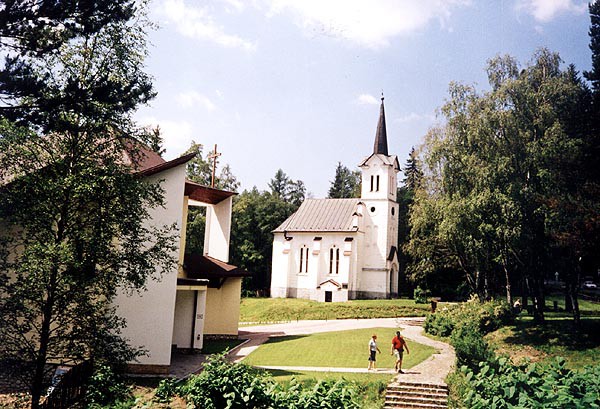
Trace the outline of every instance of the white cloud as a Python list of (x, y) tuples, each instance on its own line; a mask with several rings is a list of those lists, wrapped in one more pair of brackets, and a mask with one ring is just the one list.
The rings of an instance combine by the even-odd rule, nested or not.
[(432, 122), (435, 120), (435, 116), (431, 114), (420, 114), (413, 112), (410, 113), (394, 119), (395, 121), (396, 122), (401, 123), (414, 122), (423, 121)]
[(165, 157), (169, 159), (177, 157), (184, 153), (189, 148), (194, 135), (193, 128), (189, 122), (185, 121), (160, 120), (155, 117), (150, 116), (146, 117), (143, 117), (138, 120), (141, 125), (154, 127), (159, 126), (161, 131), (161, 135), (163, 139), (163, 146), (166, 150)]
[(373, 96), (369, 94), (361, 94), (361, 95), (357, 97), (356, 102), (359, 104), (363, 104), (376, 105), (379, 103), (378, 99)]
[(251, 52), (256, 49), (256, 45), (252, 42), (236, 35), (229, 34), (225, 32), (225, 28), (217, 23), (208, 8), (187, 5), (183, 0), (165, 0), (158, 6), (158, 11), (169, 23), (173, 24), (178, 32), (183, 35), (190, 38), (200, 40), (208, 40), (225, 47), (236, 48), (241, 48)]
[(378, 48), (387, 46), (391, 38), (400, 35), (405, 35), (425, 27), (432, 20), (438, 20), (441, 26), (446, 27), (452, 10), (460, 6), (470, 4), (470, 0), (371, 0), (367, 2), (363, 0), (331, 0), (327, 1), (319, 0), (265, 0), (270, 8), (267, 15), (271, 16), (289, 11), (296, 17), (298, 25), (312, 33), (328, 35), (347, 40), (371, 48)]
[(209, 111), (213, 111), (216, 107), (214, 103), (206, 96), (199, 93), (195, 91), (188, 91), (179, 93), (176, 98), (178, 104), (183, 108), (191, 108), (195, 107), (200, 106)]
[(560, 14), (567, 12), (577, 14), (584, 13), (587, 9), (587, 1), (582, 2), (574, 0), (518, 0), (516, 8), (519, 10), (523, 10), (532, 15), (535, 20), (542, 22), (548, 22), (550, 21)]

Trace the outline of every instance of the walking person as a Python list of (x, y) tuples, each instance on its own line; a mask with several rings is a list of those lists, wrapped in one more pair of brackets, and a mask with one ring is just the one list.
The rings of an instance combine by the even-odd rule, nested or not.
[(392, 342), (391, 351), (391, 355), (395, 355), (396, 360), (395, 365), (395, 370), (399, 373), (404, 373), (401, 368), (402, 368), (402, 363), (404, 350), (406, 349), (407, 354), (409, 354), (409, 351), (407, 343), (401, 335), (400, 331), (396, 331), (396, 336), (393, 337)]
[(369, 359), (368, 370), (372, 370), (370, 369), (376, 370), (376, 353), (381, 353), (381, 352), (377, 346), (377, 341), (376, 343), (377, 338), (376, 334), (373, 334), (371, 340), (370, 340), (368, 345), (369, 349)]

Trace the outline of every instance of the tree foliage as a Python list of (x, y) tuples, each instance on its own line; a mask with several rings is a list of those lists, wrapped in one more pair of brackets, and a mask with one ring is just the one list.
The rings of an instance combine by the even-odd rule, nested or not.
[(296, 181), (292, 180), (282, 169), (278, 169), (276, 173), (268, 184), (272, 194), (291, 204), (297, 208), (304, 200), (306, 196), (306, 188), (303, 181), (300, 180)]
[[(142, 291), (148, 278), (158, 270), (172, 268), (175, 262), (172, 255), (174, 241), (170, 226), (148, 226), (149, 209), (163, 205), (162, 188), (135, 174), (141, 145), (157, 142), (158, 134), (137, 127), (131, 117), (133, 110), (154, 96), (150, 77), (142, 71), (146, 48), (146, 31), (149, 26), (143, 8), (134, 8), (132, 2), (84, 2), (72, 1), (42, 2), (33, 7), (29, 1), (6, 2), (0, 14), (0, 32), (5, 59), (0, 76), (0, 91), (4, 103), (0, 111), (0, 226), (0, 354), (5, 364), (10, 364), (30, 387), (33, 407), (38, 407), (47, 362), (65, 362), (89, 359), (114, 365), (131, 359), (140, 352), (129, 348), (119, 334), (126, 323), (116, 315), (112, 302), (118, 290)], [(127, 151), (133, 163), (122, 160)]]
[(251, 190), (246, 190), (234, 199), (233, 209), (231, 259), (233, 263), (253, 273), (251, 281), (244, 284), (246, 290), (267, 290), (270, 286), (270, 280), (273, 238), (272, 231), (290, 216), (298, 208), (292, 203), (287, 202), (278, 195), (270, 192), (260, 191), (256, 187)]
[(351, 171), (339, 161), (335, 173), (334, 179), (331, 184), (328, 194), (328, 198), (356, 198), (360, 197), (361, 181), (361, 175), (359, 171)]
[[(487, 69), (491, 90), (481, 94), (469, 85), (451, 83), (448, 100), (441, 110), (447, 124), (430, 130), (423, 148), (426, 169), (423, 185), (416, 193), (411, 216), (411, 239), (407, 248), (415, 261), (411, 268), (414, 274), (428, 273), (446, 267), (463, 271), (472, 291), (485, 298), (504, 288), (510, 302), (512, 283), (519, 282), (533, 295), (536, 320), (543, 320), (544, 293), (543, 288), (544, 274), (553, 263), (552, 255), (567, 245), (561, 238), (571, 236), (584, 241), (586, 233), (578, 227), (588, 215), (597, 220), (598, 208), (587, 198), (593, 197), (589, 176), (585, 171), (589, 166), (583, 150), (589, 140), (589, 92), (573, 68), (561, 69), (559, 55), (544, 49), (537, 51), (530, 63), (522, 69), (512, 57), (498, 57), (490, 61)], [(579, 258), (589, 254), (592, 248), (581, 246), (576, 250), (569, 244), (574, 251), (563, 261), (567, 274), (577, 271)]]

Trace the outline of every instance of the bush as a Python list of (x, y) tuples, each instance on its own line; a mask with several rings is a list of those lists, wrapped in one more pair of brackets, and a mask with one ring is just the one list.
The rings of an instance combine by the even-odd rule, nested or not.
[(288, 386), (283, 387), (275, 382), (270, 375), (244, 364), (233, 364), (227, 361), (223, 355), (215, 355), (210, 358), (201, 374), (190, 377), (186, 383), (180, 386), (173, 383), (161, 383), (159, 400), (165, 395), (171, 398), (170, 390), (174, 388), (176, 393), (186, 399), (189, 408), (217, 409), (256, 408), (289, 409), (312, 408), (316, 407), (327, 408), (359, 408), (357, 401), (358, 389), (354, 383), (343, 380), (335, 381), (319, 381), (311, 389), (304, 389), (300, 383), (293, 379)]
[(467, 408), (509, 408), (513, 407), (526, 408), (600, 408), (600, 366), (588, 367), (578, 373), (566, 368), (564, 359), (557, 358), (549, 364), (534, 364), (526, 363), (519, 365), (513, 365), (507, 358), (503, 357), (487, 363), (482, 362), (477, 373), (466, 367), (462, 367), (461, 371), (465, 376), (467, 382), (463, 383), (465, 387), (461, 390), (463, 402)]
[(244, 364), (231, 364), (221, 355), (214, 355), (208, 361), (201, 374), (190, 377), (188, 381), (178, 389), (179, 394), (188, 402), (188, 407), (206, 409), (270, 407), (271, 399), (267, 392), (273, 388), (273, 381), (266, 377), (260, 372)]
[(473, 370), (479, 367), (479, 362), (485, 362), (492, 358), (493, 354), (475, 323), (460, 324), (452, 333), (451, 338), (451, 343), (455, 348), (457, 363), (457, 367), (466, 366)]
[(445, 337), (450, 336), (455, 327), (468, 324), (476, 323), (478, 330), (484, 335), (512, 322), (514, 319), (510, 306), (504, 301), (490, 301), (482, 303), (475, 297), (466, 302), (445, 307), (427, 316), (424, 324), (424, 328), (427, 333), (438, 336)]
[(427, 291), (419, 286), (415, 288), (413, 293), (415, 302), (417, 304), (427, 304)]
[(121, 376), (115, 373), (111, 367), (106, 365), (100, 365), (95, 369), (93, 374), (88, 381), (85, 397), (85, 401), (88, 408), (97, 408), (109, 405), (112, 407), (127, 405), (132, 397), (130, 388), (125, 383)]

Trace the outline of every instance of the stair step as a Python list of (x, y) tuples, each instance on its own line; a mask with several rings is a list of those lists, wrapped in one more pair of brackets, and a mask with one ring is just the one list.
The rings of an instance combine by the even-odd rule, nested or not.
[(399, 396), (416, 397), (428, 397), (447, 398), (449, 394), (445, 391), (421, 391), (405, 390), (387, 389), (387, 393), (391, 395)]
[(442, 405), (447, 403), (447, 398), (420, 398), (412, 397), (392, 396), (386, 395), (385, 400), (387, 404), (387, 402), (402, 403), (416, 403), (435, 404)]
[(384, 409), (447, 409), (448, 393), (447, 385), (424, 383), (400, 382), (396, 381), (388, 385), (386, 392)]

